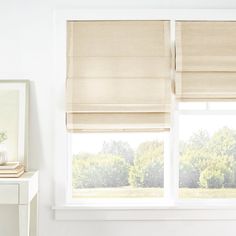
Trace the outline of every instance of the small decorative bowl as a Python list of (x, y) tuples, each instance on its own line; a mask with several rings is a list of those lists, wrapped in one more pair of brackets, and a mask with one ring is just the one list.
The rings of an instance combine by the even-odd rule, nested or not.
[(7, 161), (7, 152), (5, 151), (0, 151), (0, 165), (4, 165)]

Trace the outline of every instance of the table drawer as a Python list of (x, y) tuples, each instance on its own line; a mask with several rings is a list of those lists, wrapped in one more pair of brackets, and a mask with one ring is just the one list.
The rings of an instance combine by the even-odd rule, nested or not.
[(0, 184), (0, 204), (18, 204), (18, 184)]

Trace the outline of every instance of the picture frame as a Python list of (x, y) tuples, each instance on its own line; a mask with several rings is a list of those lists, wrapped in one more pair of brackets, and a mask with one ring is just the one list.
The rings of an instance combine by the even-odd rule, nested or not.
[(29, 115), (29, 80), (0, 80), (0, 146), (4, 146), (4, 148), (7, 154), (7, 161), (14, 162), (19, 162), (24, 164), (26, 172), (28, 169), (28, 137)]

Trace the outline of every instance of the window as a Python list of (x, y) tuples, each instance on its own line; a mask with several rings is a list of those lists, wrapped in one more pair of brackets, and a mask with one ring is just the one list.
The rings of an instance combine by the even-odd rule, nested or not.
[[(236, 100), (235, 82), (236, 78), (235, 69), (229, 60), (233, 58), (229, 50), (223, 51), (219, 45), (220, 41), (225, 48), (234, 48), (235, 42), (226, 38), (222, 32), (231, 32), (232, 28), (236, 31), (236, 22), (176, 21), (175, 33), (176, 51), (175, 63), (172, 63), (170, 21), (143, 21), (116, 20), (112, 21), (67, 21), (67, 68), (66, 91), (66, 126), (69, 138), (70, 155), (69, 184), (71, 196), (74, 200), (89, 199), (117, 198), (122, 199), (133, 198), (139, 199), (148, 198), (169, 200), (168, 204), (186, 199), (225, 198), (236, 198), (236, 147), (235, 102), (221, 102), (227, 99)], [(172, 94), (171, 72), (174, 72), (175, 94)], [(178, 107), (175, 111), (172, 106), (175, 102)], [(175, 72), (171, 66), (176, 63)], [(168, 144), (169, 133), (172, 141)], [(177, 119), (171, 119), (177, 113)], [(205, 39), (203, 45), (201, 38)]]
[[(165, 197), (165, 193), (170, 186), (164, 186), (164, 177), (165, 163), (172, 158), (168, 153), (175, 143), (169, 143), (169, 132), (118, 132), (114, 133), (70, 133), (71, 161), (72, 170), (71, 175), (72, 196), (73, 200), (88, 198), (148, 198), (159, 199)], [(180, 102), (178, 105), (178, 120), (177, 127), (174, 127), (173, 132), (178, 132), (179, 148), (179, 194), (178, 199), (213, 199), (236, 198), (236, 103), (232, 102)]]
[(236, 114), (236, 103), (230, 102), (203, 102), (201, 103), (181, 103), (179, 107), (180, 111), (179, 120), (179, 197), (184, 198), (236, 198)]
[[(70, 137), (69, 147), (71, 147), (73, 136), (85, 135), (92, 137), (97, 137), (107, 128), (122, 128), (122, 141), (124, 138), (131, 123), (134, 130), (146, 127), (150, 132), (157, 117), (149, 118), (148, 122), (140, 117), (138, 124), (133, 121), (131, 116), (143, 111), (145, 119), (147, 118), (145, 111), (157, 111), (158, 107), (160, 112), (170, 112), (165, 106), (167, 100), (163, 99), (155, 103), (163, 90), (166, 95), (170, 91), (166, 82), (169, 72), (173, 75), (175, 93), (172, 94), (173, 102), (176, 98), (178, 101), (195, 100), (194, 104), (200, 103), (196, 108), (189, 102), (178, 104), (190, 107), (192, 115), (202, 111), (202, 107), (206, 107), (202, 101), (228, 99), (236, 100), (235, 85), (235, 42), (234, 37), (227, 37), (235, 34), (235, 27), (227, 27), (228, 21), (232, 19), (232, 12), (222, 11), (218, 12), (210, 11), (205, 12), (197, 11), (171, 11), (154, 10), (140, 11), (106, 10), (98, 11), (82, 10), (64, 11), (58, 10), (55, 15), (55, 78), (53, 90), (55, 94), (54, 128), (55, 190), (55, 217), (60, 220), (187, 220), (235, 220), (235, 211), (232, 206), (235, 202), (228, 199), (221, 201), (219, 199), (206, 201), (188, 201), (191, 197), (183, 198), (177, 194), (179, 189), (178, 140), (181, 135), (178, 119), (188, 111), (178, 111), (171, 124), (170, 143), (171, 149), (167, 148), (167, 154), (164, 158), (164, 180), (163, 197), (144, 199), (133, 198), (129, 202), (126, 198), (109, 201), (96, 198), (92, 200), (77, 198), (77, 202), (69, 201), (67, 188), (72, 186), (72, 181), (67, 181), (68, 177), (72, 176), (71, 159), (72, 155), (67, 155), (67, 142), (66, 137)], [(95, 32), (104, 32), (104, 30), (95, 30), (89, 34), (94, 38), (88, 41), (88, 46), (81, 45), (81, 50), (77, 50), (75, 54), (70, 53), (65, 61), (66, 49), (68, 50), (68, 32), (65, 27), (68, 21), (100, 21), (125, 20), (145, 20), (182, 19), (181, 27), (172, 27), (178, 22), (171, 20), (171, 33), (172, 41), (176, 46), (172, 65), (176, 64), (176, 68), (170, 68), (170, 63), (166, 63), (164, 59), (169, 55), (161, 52), (168, 52), (170, 47), (169, 43), (165, 41), (168, 37), (168, 30), (164, 28), (165, 36), (162, 40), (159, 32), (156, 38), (159, 42), (166, 42), (164, 48), (158, 46), (159, 56), (158, 61), (154, 60), (153, 53), (156, 49), (150, 44), (151, 58), (147, 53), (136, 55), (146, 43), (136, 46), (132, 44), (127, 51), (125, 39), (132, 39), (128, 35), (129, 29), (124, 33), (125, 37), (119, 40), (118, 30), (114, 30), (114, 26), (111, 27), (114, 40), (105, 41), (104, 45), (108, 46), (119, 41), (119, 45), (111, 45), (116, 50), (122, 50), (122, 56), (108, 54), (104, 55), (104, 47), (98, 47), (102, 50), (88, 50), (95, 47), (97, 38), (101, 41)], [(65, 130), (65, 111), (63, 107), (63, 91), (65, 91), (65, 76), (71, 80), (75, 78), (74, 82), (67, 81), (67, 85), (73, 87), (71, 102), (66, 99), (66, 111), (67, 121)], [(182, 28), (182, 24), (192, 20), (194, 24), (200, 18), (212, 23), (206, 30), (200, 30), (205, 26), (205, 21), (198, 22), (196, 26), (188, 25)], [(105, 86), (112, 89), (112, 98), (102, 92), (97, 84), (104, 85), (104, 90), (109, 91)], [(116, 96), (129, 89), (124, 100)], [(213, 19), (223, 23), (219, 30), (214, 24)], [(132, 85), (139, 85), (140, 91), (135, 92), (135, 98)], [(141, 80), (145, 76), (145, 86), (149, 85), (153, 92), (143, 86)], [(101, 117), (96, 124), (90, 114)], [(106, 117), (106, 113), (118, 115), (111, 119)], [(225, 112), (226, 104), (224, 103), (219, 112)], [(149, 79), (149, 75), (160, 78), (160, 80)], [(124, 122), (120, 122), (121, 117), (119, 111), (124, 115)], [(231, 107), (225, 113), (229, 114), (235, 109)], [(158, 83), (157, 88), (168, 88), (159, 90), (152, 85)], [(87, 91), (87, 95), (92, 97), (84, 97), (83, 91)], [(71, 44), (76, 46), (76, 41), (70, 40)], [(106, 85), (105, 77), (111, 84)], [(164, 65), (168, 66), (167, 70), (163, 71)], [(93, 130), (99, 126), (103, 130)], [(129, 54), (132, 48), (135, 55)], [(71, 73), (66, 72), (66, 68), (71, 70)], [(79, 99), (81, 103), (77, 103), (77, 94)], [(147, 42), (147, 38), (139, 37)], [(96, 51), (99, 56), (91, 53)], [(178, 33), (180, 37), (175, 36), (178, 29)], [(199, 67), (199, 62), (205, 66)], [(130, 119), (126, 121), (127, 113)], [(172, 155), (167, 155), (170, 149)], [(92, 83), (94, 90), (90, 90)], [(164, 121), (158, 124), (165, 125)], [(166, 203), (164, 199), (171, 200)], [(133, 60), (137, 64), (131, 64)], [(105, 68), (105, 62), (109, 63)], [(142, 91), (148, 91), (145, 95)], [(95, 62), (96, 58), (101, 60)], [(229, 206), (220, 207), (225, 204)], [(155, 44), (157, 40), (152, 40)], [(165, 120), (169, 125), (169, 120)]]
[(67, 68), (66, 91), (66, 127), (70, 137), (71, 157), (70, 185), (72, 198), (76, 199), (89, 198), (164, 198), (164, 171), (168, 150), (166, 151), (168, 133), (170, 128), (171, 92), (171, 56), (170, 21), (147, 20), (112, 20), (110, 21), (67, 21)]
[(168, 143), (168, 132), (131, 133), (123, 132), (118, 133), (93, 133), (71, 134), (72, 176), (72, 199), (91, 198), (162, 198), (164, 194), (164, 163), (166, 156), (166, 151)]

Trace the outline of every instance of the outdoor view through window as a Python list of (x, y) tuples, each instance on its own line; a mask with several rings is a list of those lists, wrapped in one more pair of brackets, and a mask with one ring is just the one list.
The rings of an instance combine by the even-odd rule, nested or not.
[(94, 133), (72, 134), (72, 174), (73, 198), (150, 198), (159, 198), (163, 197), (164, 171), (164, 146), (166, 138), (168, 134), (164, 132), (156, 133), (133, 133), (123, 132), (121, 133)]
[(186, 112), (181, 114), (179, 118), (179, 139), (180, 137), (179, 148), (180, 159), (179, 166), (179, 172), (180, 198), (236, 198), (236, 112), (236, 103), (231, 103), (224, 102), (220, 103), (195, 103), (183, 104), (183, 108)]
[[(174, 140), (169, 146), (169, 132), (150, 132), (146, 133), (124, 132), (118, 133), (77, 133), (71, 134), (72, 178), (72, 195), (74, 199), (85, 198), (164, 198), (164, 162), (169, 158), (174, 158), (167, 155), (172, 147), (176, 144), (177, 140)], [(179, 142), (179, 167), (179, 190), (179, 199), (232, 198), (236, 198), (236, 103), (211, 103), (202, 102), (200, 103), (189, 103), (179, 103), (178, 128), (172, 132), (178, 132)], [(173, 172), (167, 174), (172, 176)]]

